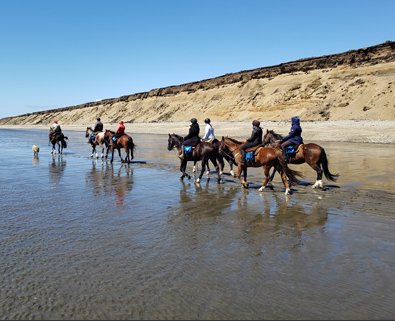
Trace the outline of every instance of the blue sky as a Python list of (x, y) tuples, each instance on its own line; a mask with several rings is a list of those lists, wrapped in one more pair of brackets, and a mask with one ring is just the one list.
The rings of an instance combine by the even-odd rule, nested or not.
[(123, 96), (158, 88), (207, 79), (235, 72), (269, 66), (304, 58), (333, 54), (375, 45), (395, 39), (395, 26), (394, 22), (395, 0), (385, 0), (277, 1), (253, 0), (139, 0), (0, 0), (0, 118), (44, 110), (77, 105), (98, 100)]

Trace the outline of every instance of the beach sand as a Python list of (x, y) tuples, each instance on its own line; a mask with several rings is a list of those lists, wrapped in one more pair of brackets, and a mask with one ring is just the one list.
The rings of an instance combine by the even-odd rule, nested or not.
[[(395, 121), (363, 120), (345, 120), (343, 121), (301, 121), (301, 125), (303, 130), (302, 136), (305, 142), (331, 141), (336, 142), (370, 143), (391, 144), (395, 144)], [(125, 123), (126, 133), (131, 134), (135, 133), (162, 134), (175, 133), (181, 135), (187, 135), (190, 123), (188, 122), (162, 122), (160, 123)], [(251, 121), (244, 121), (242, 122), (212, 122), (216, 136), (219, 140), (223, 136), (228, 136), (240, 139), (247, 139), (251, 135), (252, 129)], [(291, 126), (291, 122), (279, 121), (281, 122), (267, 121), (262, 121), (261, 124), (264, 133), (268, 130), (274, 130), (275, 132), (284, 136), (289, 133)], [(0, 128), (29, 129), (38, 129), (49, 130), (49, 125), (0, 125)], [(64, 133), (70, 130), (85, 130), (88, 126), (93, 127), (94, 124), (65, 125), (59, 122)], [(104, 123), (104, 129), (116, 130), (119, 124), (113, 123)], [(202, 137), (204, 133), (204, 123), (200, 123), (201, 133)]]

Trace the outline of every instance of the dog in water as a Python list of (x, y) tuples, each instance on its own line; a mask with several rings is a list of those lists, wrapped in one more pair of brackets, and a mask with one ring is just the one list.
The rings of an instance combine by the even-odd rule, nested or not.
[(40, 150), (40, 148), (38, 146), (34, 145), (33, 144), (32, 149), (34, 152), (34, 156), (38, 156), (38, 154)]

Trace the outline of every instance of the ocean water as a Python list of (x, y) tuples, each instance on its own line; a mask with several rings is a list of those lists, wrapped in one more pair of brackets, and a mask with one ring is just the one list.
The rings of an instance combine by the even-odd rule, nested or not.
[[(63, 154), (51, 154), (46, 130), (32, 130), (0, 129), (0, 228), (1, 256), (0, 319), (392, 319), (395, 314), (395, 262), (394, 167), (395, 147), (390, 145), (325, 143), (330, 170), (341, 175), (336, 183), (324, 180), (326, 190), (312, 190), (315, 174), (306, 164), (293, 167), (306, 175), (304, 185), (292, 187), (292, 194), (286, 196), (279, 177), (262, 192), (258, 191), (263, 178), (261, 169), (249, 169), (250, 189), (241, 188), (239, 180), (231, 176), (226, 164), (222, 184), (217, 182), (214, 171), (198, 185), (192, 180), (180, 180), (179, 161), (175, 152), (167, 150), (167, 135), (132, 135), (136, 146), (135, 163), (122, 165), (116, 153), (112, 165), (109, 160), (90, 157), (91, 150), (83, 131), (67, 131), (68, 145)], [(35, 157), (31, 148), (33, 144), (40, 146), (39, 156)], [(192, 175), (192, 164), (187, 168)]]

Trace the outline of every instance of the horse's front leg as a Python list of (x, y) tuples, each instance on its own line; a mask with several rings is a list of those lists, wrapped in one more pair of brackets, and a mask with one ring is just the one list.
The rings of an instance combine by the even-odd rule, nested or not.
[(192, 172), (195, 173), (197, 170), (197, 162), (195, 159)]
[(111, 159), (111, 163), (113, 163), (114, 155), (114, 148), (112, 145), (111, 147), (112, 154)]
[(93, 144), (91, 144), (92, 147), (91, 158), (93, 158), (95, 151), (95, 145)]
[(180, 178), (182, 181), (185, 176), (189, 179), (192, 177), (186, 173), (186, 169), (187, 161), (184, 159), (180, 161), (180, 171), (182, 172), (182, 176)]
[(263, 168), (265, 179), (262, 186), (259, 190), (259, 191), (263, 191), (266, 187), (270, 179), (270, 167), (268, 166), (263, 166)]
[[(248, 188), (248, 183), (246, 182), (247, 174), (247, 168), (246, 166), (239, 163), (238, 166), (238, 173), (237, 175), (242, 184), (242, 185), (244, 188)], [(244, 179), (241, 177), (242, 171), (243, 173)]]

